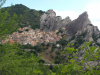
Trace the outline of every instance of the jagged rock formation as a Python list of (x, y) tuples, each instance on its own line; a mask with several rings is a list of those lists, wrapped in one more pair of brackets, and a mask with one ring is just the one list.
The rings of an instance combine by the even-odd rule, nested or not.
[(67, 29), (66, 33), (68, 34), (75, 35), (73, 34), (78, 35), (79, 35), (86, 31), (87, 31), (87, 34), (84, 39), (86, 41), (93, 41), (93, 40), (92, 36), (94, 32), (95, 35), (99, 34), (99, 31), (97, 27), (92, 25), (90, 20), (89, 20), (87, 12), (85, 12), (81, 14), (78, 18), (71, 22), (69, 24), (66, 28)]
[(60, 16), (56, 16), (56, 14), (53, 10), (49, 10), (41, 16), (40, 23), (40, 29), (43, 29), (45, 31), (53, 31), (57, 29), (65, 27), (67, 29), (66, 32), (67, 35), (73, 35), (71, 36), (76, 35), (80, 35), (85, 32), (87, 31), (87, 33), (85, 37), (84, 38), (85, 41), (93, 41), (92, 34), (93, 36), (93, 32), (96, 36), (97, 35), (100, 33), (97, 27), (92, 25), (90, 20), (89, 20), (87, 12), (85, 12), (80, 15), (79, 16), (78, 18), (72, 21), (71, 20), (69, 17), (67, 17), (64, 19), (63, 20)]
[(67, 27), (67, 32), (68, 34), (72, 34), (72, 35), (76, 33), (78, 31), (80, 31), (89, 24), (91, 24), (90, 20), (88, 18), (87, 12), (82, 13), (77, 19), (76, 19), (71, 22)]
[(56, 14), (53, 10), (49, 10), (41, 16), (40, 23), (40, 29), (43, 29), (45, 31), (51, 31), (61, 28), (65, 27), (67, 24), (71, 22), (71, 19), (68, 17), (64, 18), (66, 19), (62, 19), (62, 17), (58, 16), (56, 16)]

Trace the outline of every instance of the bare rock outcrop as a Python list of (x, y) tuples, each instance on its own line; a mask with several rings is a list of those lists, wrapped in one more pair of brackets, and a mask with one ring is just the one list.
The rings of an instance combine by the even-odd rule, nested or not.
[(100, 37), (97, 41), (97, 43), (99, 43), (100, 45)]
[(40, 29), (43, 29), (45, 31), (51, 31), (61, 28), (65, 27), (67, 24), (71, 22), (71, 19), (68, 17), (67, 17), (64, 19), (63, 20), (61, 16), (56, 16), (56, 14), (53, 10), (49, 10), (41, 16), (40, 23)]
[(68, 26), (66, 27), (67, 31), (66, 33), (71, 35), (75, 35), (73, 34), (78, 35), (79, 35), (86, 31), (87, 31), (87, 33), (84, 39), (86, 41), (93, 41), (92, 34), (93, 36), (93, 32), (96, 36), (97, 35), (100, 33), (98, 28), (97, 27), (92, 25), (90, 20), (89, 20), (87, 12), (85, 12), (81, 14), (78, 18), (71, 22), (70, 22)]
[(69, 17), (67, 17), (64, 19), (63, 20), (61, 16), (56, 16), (56, 14), (53, 10), (49, 10), (41, 16), (40, 23), (40, 29), (41, 29), (45, 31), (53, 31), (60, 28), (66, 28), (67, 30), (66, 31), (66, 35), (73, 35), (71, 36), (76, 35), (80, 35), (86, 31), (87, 31), (87, 34), (84, 38), (85, 41), (93, 41), (92, 34), (93, 36), (93, 32), (96, 36), (97, 35), (100, 33), (98, 28), (97, 27), (92, 25), (90, 20), (89, 20), (87, 12), (85, 12), (80, 15), (79, 16), (78, 18), (72, 21), (71, 20)]
[(72, 35), (76, 33), (78, 31), (84, 30), (82, 29), (84, 28), (88, 25), (91, 24), (91, 21), (89, 20), (87, 12), (85, 12), (83, 13), (76, 19), (69, 23), (69, 25), (67, 27), (67, 33)]

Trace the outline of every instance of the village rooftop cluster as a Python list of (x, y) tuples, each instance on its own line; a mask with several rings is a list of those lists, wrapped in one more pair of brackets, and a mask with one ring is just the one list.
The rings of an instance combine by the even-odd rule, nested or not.
[(20, 43), (18, 44), (24, 45), (29, 44), (33, 46), (36, 45), (43, 43), (50, 43), (48, 42), (53, 43), (60, 40), (61, 38), (62, 40), (62, 38), (61, 34), (55, 34), (59, 31), (57, 30), (50, 32), (45, 32), (39, 29), (35, 29), (35, 30), (28, 27), (23, 27), (25, 28), (19, 28), (19, 31), (17, 32), (13, 32), (13, 34), (8, 36), (10, 37), (8, 38), (6, 38), (6, 39), (2, 41), (2, 44), (6, 43), (4, 42), (9, 42), (10, 45), (15, 42)]

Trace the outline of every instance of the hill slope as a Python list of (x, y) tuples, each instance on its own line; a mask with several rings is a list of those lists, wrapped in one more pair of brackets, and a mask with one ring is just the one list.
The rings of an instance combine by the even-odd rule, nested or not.
[(40, 10), (39, 11), (34, 9), (30, 9), (27, 7), (21, 4), (15, 4), (17, 5), (13, 5), (12, 7), (5, 7), (5, 9), (9, 8), (10, 9), (9, 13), (11, 17), (15, 12), (18, 16), (18, 18), (21, 14), (23, 17), (23, 18), (24, 19), (20, 20), (20, 24), (22, 21), (22, 26), (20, 25), (18, 26), (22, 27), (29, 26), (34, 29), (36, 28), (40, 28), (40, 16), (45, 12)]

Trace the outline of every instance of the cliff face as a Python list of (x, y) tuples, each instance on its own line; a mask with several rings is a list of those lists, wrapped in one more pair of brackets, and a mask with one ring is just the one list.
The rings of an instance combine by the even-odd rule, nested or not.
[(69, 24), (67, 27), (67, 33), (72, 35), (76, 33), (76, 32), (81, 30), (88, 25), (91, 24), (91, 23), (88, 17), (87, 12), (85, 12), (81, 14), (78, 18), (74, 20), (70, 23)]
[(72, 21), (71, 20), (69, 17), (67, 17), (64, 19), (63, 20), (60, 16), (56, 16), (56, 14), (53, 10), (49, 10), (41, 16), (40, 23), (40, 29), (43, 29), (45, 31), (53, 31), (60, 28), (66, 28), (66, 34), (73, 35), (71, 36), (75, 35), (79, 35), (85, 32), (86, 31), (87, 31), (87, 35), (85, 36), (84, 40), (89, 41), (93, 41), (92, 34), (93, 36), (93, 32), (96, 36), (97, 35), (99, 34), (99, 31), (97, 27), (92, 25), (90, 20), (89, 20), (87, 12), (85, 12), (80, 15), (79, 16), (78, 18)]
[(80, 35), (86, 31), (87, 31), (87, 33), (84, 39), (86, 41), (93, 41), (92, 34), (93, 36), (93, 32), (96, 36), (97, 35), (99, 34), (99, 29), (95, 26), (92, 25), (90, 20), (89, 20), (87, 12), (82, 13), (81, 16), (80, 14), (78, 18), (71, 22), (69, 24), (66, 28), (67, 29), (66, 33), (72, 35), (76, 34), (74, 35)]
[(43, 29), (45, 31), (51, 31), (61, 28), (65, 27), (67, 24), (71, 22), (71, 19), (68, 17), (64, 18), (66, 19), (62, 19), (62, 17), (58, 16), (56, 16), (56, 14), (53, 10), (49, 10), (41, 16), (40, 23), (40, 29)]

